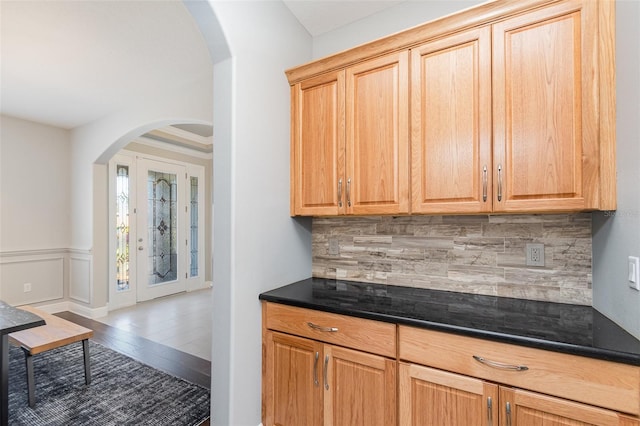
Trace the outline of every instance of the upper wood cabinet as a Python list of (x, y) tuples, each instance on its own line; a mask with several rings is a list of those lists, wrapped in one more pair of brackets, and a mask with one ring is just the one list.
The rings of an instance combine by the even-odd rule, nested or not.
[(613, 207), (605, 202), (601, 203), (599, 195), (600, 179), (599, 145), (613, 143), (608, 140), (600, 141), (598, 131), (598, 51), (597, 47), (598, 3), (592, 0), (563, 2), (493, 24), (493, 83), (494, 179), (496, 183), (494, 199), (494, 211), (504, 212), (584, 210)]
[(292, 175), (291, 214), (296, 215), (376, 214), (444, 214), (560, 212), (616, 209), (615, 134), (615, 2), (606, 0), (517, 1), (497, 0), (287, 71), (292, 87)]
[(291, 87), (291, 103), (292, 111), (291, 130), (292, 134), (291, 145), (291, 214), (296, 215), (336, 215), (344, 210), (341, 191), (343, 192), (345, 148), (345, 71), (341, 70), (308, 79)]
[(292, 185), (291, 212), (295, 215), (379, 214), (409, 213), (409, 172), (406, 166), (409, 160), (408, 125), (408, 50), (366, 61), (348, 68), (302, 81), (292, 86)]
[(421, 45), (411, 50), (412, 200), (412, 213), (471, 213), (490, 212), (492, 208), (491, 91), (491, 31), (488, 27), (468, 31)]

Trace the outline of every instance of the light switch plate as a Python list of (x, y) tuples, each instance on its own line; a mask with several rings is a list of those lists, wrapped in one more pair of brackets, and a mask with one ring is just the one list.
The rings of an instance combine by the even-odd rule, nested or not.
[(628, 286), (636, 290), (640, 291), (640, 258), (632, 256), (628, 256)]

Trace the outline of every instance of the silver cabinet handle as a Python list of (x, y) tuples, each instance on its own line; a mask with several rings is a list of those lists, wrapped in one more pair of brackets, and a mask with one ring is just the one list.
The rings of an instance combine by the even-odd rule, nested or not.
[(492, 399), (493, 398), (489, 397), (487, 399), (487, 407), (488, 411), (487, 418), (487, 425), (489, 426), (493, 426), (492, 411)]
[(498, 201), (501, 201), (502, 197), (502, 167), (500, 163), (498, 166), (498, 193), (497, 195)]
[(350, 207), (351, 207), (351, 178), (347, 179), (346, 195), (347, 197), (347, 206)]
[(138, 249), (140, 251), (144, 250), (144, 247), (143, 246), (139, 246)]
[(512, 426), (511, 411), (511, 406), (510, 402), (506, 402), (506, 419), (507, 421), (506, 426)]
[(342, 179), (339, 179), (338, 184), (338, 206), (341, 207), (343, 206), (342, 197)]
[(321, 331), (326, 332), (338, 332), (338, 328), (336, 327), (325, 327), (317, 325), (311, 322), (307, 322), (307, 324), (310, 328)]
[(314, 382), (314, 386), (318, 387), (319, 383), (318, 378), (318, 368), (319, 352), (315, 352), (314, 369), (313, 374)]
[(488, 166), (484, 165), (483, 170), (483, 202), (486, 202), (487, 200), (487, 194), (488, 176), (488, 172), (487, 167)]
[(474, 355), (473, 354), (473, 358), (477, 361), (491, 367), (500, 369), (518, 371), (525, 371), (529, 369), (527, 366), (521, 365), (516, 365), (506, 364), (494, 361), (488, 360), (480, 356)]
[(323, 371), (324, 377), (325, 389), (328, 390), (329, 390), (328, 378), (328, 368), (329, 356), (327, 355), (325, 356), (324, 365), (324, 373)]

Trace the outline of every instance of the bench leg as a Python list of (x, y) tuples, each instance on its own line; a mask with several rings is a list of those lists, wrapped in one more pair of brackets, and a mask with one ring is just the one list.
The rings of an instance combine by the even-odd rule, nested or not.
[(25, 360), (27, 377), (28, 397), (28, 401), (29, 407), (33, 408), (35, 405), (35, 381), (34, 376), (33, 357), (30, 352), (26, 348), (22, 348), (25, 355)]
[(85, 382), (88, 386), (91, 382), (90, 359), (89, 348), (89, 343), (88, 339), (84, 339), (82, 342), (83, 346), (84, 361), (85, 375)]

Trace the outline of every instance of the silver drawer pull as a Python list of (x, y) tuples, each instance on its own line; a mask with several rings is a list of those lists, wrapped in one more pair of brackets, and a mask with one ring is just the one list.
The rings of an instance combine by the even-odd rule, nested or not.
[(525, 371), (529, 369), (527, 366), (521, 365), (516, 365), (506, 364), (494, 361), (488, 360), (480, 356), (474, 355), (473, 354), (473, 358), (477, 361), (484, 364), (494, 368), (509, 370), (518, 371)]
[(338, 332), (338, 328), (334, 327), (325, 327), (317, 325), (311, 322), (307, 322), (307, 324), (310, 328), (321, 331), (326, 332)]

